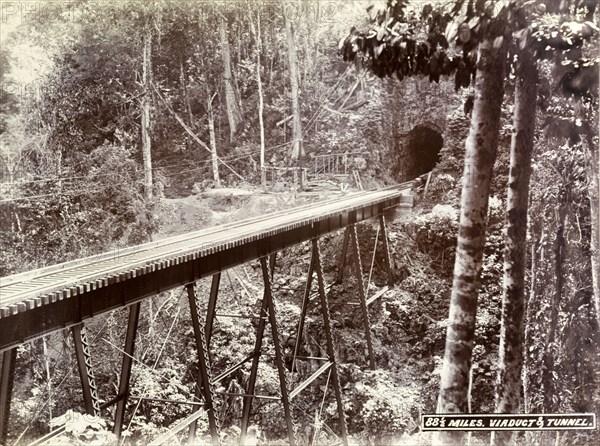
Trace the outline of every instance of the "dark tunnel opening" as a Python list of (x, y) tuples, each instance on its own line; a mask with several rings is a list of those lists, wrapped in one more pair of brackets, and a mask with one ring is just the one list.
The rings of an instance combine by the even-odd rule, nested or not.
[(411, 180), (432, 170), (439, 160), (439, 154), (444, 142), (440, 133), (424, 125), (417, 125), (409, 134), (407, 152), (408, 157), (411, 161), (407, 167), (406, 177)]

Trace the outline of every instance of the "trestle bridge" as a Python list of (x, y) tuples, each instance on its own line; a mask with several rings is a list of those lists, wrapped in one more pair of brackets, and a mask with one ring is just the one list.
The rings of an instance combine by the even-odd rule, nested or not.
[[(135, 359), (135, 349), (141, 301), (165, 291), (185, 286), (189, 303), (197, 353), (196, 403), (190, 410), (190, 414), (151, 444), (170, 444), (170, 437), (186, 429), (191, 443), (196, 436), (196, 421), (206, 412), (208, 418), (210, 435), (214, 444), (220, 443), (220, 425), (215, 409), (215, 383), (250, 363), (250, 375), (246, 390), (238, 395), (242, 399), (241, 442), (246, 440), (254, 398), (262, 398), (255, 391), (265, 331), (270, 327), (280, 388), (279, 395), (270, 398), (282, 404), (289, 444), (296, 444), (290, 401), (325, 373), (329, 374), (337, 406), (339, 438), (342, 444), (348, 443), (327, 293), (318, 238), (334, 231), (345, 230), (336, 281), (342, 281), (347, 254), (351, 253), (357, 281), (357, 298), (363, 319), (370, 367), (376, 368), (369, 322), (368, 305), (382, 295), (387, 286), (370, 297), (365, 283), (356, 225), (371, 219), (379, 219), (375, 250), (382, 249), (389, 286), (393, 281), (385, 218), (386, 212), (402, 206), (411, 207), (410, 182), (382, 190), (358, 192), (336, 197), (330, 200), (164, 239), (125, 249), (117, 253), (106, 253), (6, 277), (0, 279), (0, 350), (2, 354), (0, 381), (0, 442), (4, 443), (8, 428), (17, 346), (43, 336), (67, 328), (71, 331), (86, 413), (97, 415), (114, 406), (113, 432), (120, 438), (127, 414), (132, 366)], [(277, 251), (311, 240), (312, 248), (297, 335), (302, 340), (305, 316), (313, 298), (317, 297), (325, 336), (327, 357), (313, 358), (323, 364), (312, 375), (294, 389), (288, 389), (288, 378), (277, 323), (275, 297), (272, 283)], [(260, 262), (264, 289), (253, 351), (242, 361), (215, 376), (211, 372), (210, 347), (222, 273), (232, 267), (256, 260)], [(86, 334), (85, 321), (123, 306), (129, 313), (123, 348), (118, 393), (102, 404), (96, 388), (93, 369), (94, 357)], [(198, 292), (196, 281), (212, 277), (210, 293), (205, 297)], [(58, 429), (33, 443), (41, 445), (62, 432)]]

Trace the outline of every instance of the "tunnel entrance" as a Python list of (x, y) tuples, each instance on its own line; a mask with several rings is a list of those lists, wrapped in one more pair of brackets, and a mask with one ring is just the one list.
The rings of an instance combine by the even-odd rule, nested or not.
[(432, 170), (439, 160), (439, 153), (444, 143), (441, 134), (427, 126), (423, 125), (416, 125), (408, 135), (408, 140), (405, 146), (404, 152), (406, 161), (404, 168), (404, 176), (406, 180), (411, 180)]

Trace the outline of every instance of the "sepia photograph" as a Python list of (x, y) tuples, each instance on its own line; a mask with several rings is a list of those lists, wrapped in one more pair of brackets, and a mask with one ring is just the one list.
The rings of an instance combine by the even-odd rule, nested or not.
[(600, 444), (600, 105), (600, 8), (595, 0), (0, 0), (0, 446), (267, 446), (591, 446)]

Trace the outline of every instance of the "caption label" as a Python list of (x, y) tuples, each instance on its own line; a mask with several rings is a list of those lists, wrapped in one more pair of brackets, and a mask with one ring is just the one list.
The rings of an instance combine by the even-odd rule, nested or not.
[(426, 414), (421, 416), (421, 431), (482, 431), (501, 430), (524, 431), (547, 430), (571, 430), (596, 429), (596, 414), (471, 414)]

